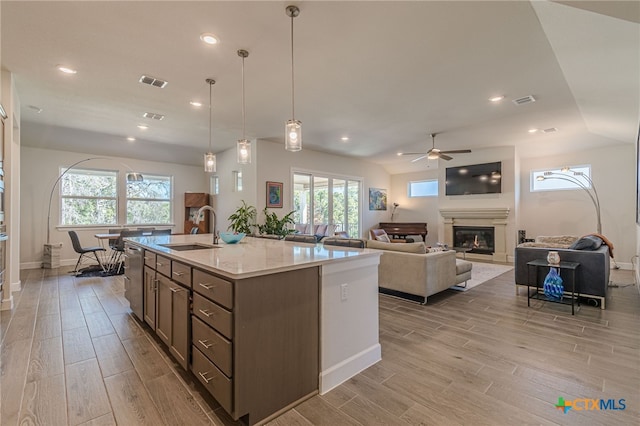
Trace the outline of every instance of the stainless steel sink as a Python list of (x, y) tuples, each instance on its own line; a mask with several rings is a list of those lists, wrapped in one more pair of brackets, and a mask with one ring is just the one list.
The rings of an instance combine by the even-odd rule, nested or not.
[(195, 244), (185, 243), (182, 244), (178, 243), (173, 244), (159, 244), (160, 246), (168, 248), (172, 250), (181, 251), (201, 250), (219, 248), (223, 247), (219, 245)]

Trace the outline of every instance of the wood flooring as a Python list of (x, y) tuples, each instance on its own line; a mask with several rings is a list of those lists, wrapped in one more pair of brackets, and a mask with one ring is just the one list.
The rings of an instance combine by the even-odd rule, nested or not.
[[(380, 338), (384, 359), (325, 395), (313, 397), (270, 422), (272, 426), (291, 425), (633, 425), (640, 424), (640, 298), (631, 271), (613, 271), (612, 280), (621, 286), (611, 289), (606, 310), (584, 305), (571, 317), (569, 306), (534, 301), (528, 308), (525, 292), (515, 295), (513, 270), (466, 292), (448, 291), (429, 298), (428, 306), (380, 295)], [(0, 400), (0, 425), (231, 425), (235, 424), (190, 374), (181, 370), (163, 349), (149, 328), (131, 316), (121, 277), (97, 278), (74, 278), (63, 269), (22, 271), (23, 290), (14, 293), (15, 309), (1, 313)], [(613, 400), (618, 408), (624, 399), (625, 410), (581, 410), (586, 400)], [(560, 397), (579, 404), (566, 413), (555, 407)]]

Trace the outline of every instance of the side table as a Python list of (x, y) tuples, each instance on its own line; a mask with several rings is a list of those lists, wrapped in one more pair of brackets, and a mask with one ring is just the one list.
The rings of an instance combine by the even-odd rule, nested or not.
[(466, 253), (472, 251), (473, 249), (469, 247), (453, 247), (451, 248), (457, 252), (455, 253), (462, 253), (463, 255), (463, 259), (467, 260), (466, 259)]
[[(580, 306), (579, 295), (580, 297), (579, 286), (576, 282), (576, 269), (580, 266), (580, 262), (569, 262), (561, 261), (559, 265), (552, 265), (545, 259), (537, 259), (527, 263), (528, 271), (528, 281), (527, 286), (528, 306), (530, 306), (530, 299), (536, 299), (556, 303), (571, 305), (571, 311), (573, 316), (575, 312), (574, 303), (578, 301), (578, 307)], [(568, 272), (571, 278), (571, 295), (566, 297), (571, 300), (566, 300), (564, 295), (560, 300), (556, 300), (549, 298), (541, 292), (539, 277), (539, 272), (541, 268), (549, 268), (552, 267), (557, 268), (561, 279), (563, 271), (565, 271), (565, 278)], [(567, 292), (566, 279), (562, 278), (565, 289), (565, 293)], [(535, 287), (535, 292), (531, 295), (530, 287)], [(531, 279), (532, 273), (533, 269), (533, 284)]]

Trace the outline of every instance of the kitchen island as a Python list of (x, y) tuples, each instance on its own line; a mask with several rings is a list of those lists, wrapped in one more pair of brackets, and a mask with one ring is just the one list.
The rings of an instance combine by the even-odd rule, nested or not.
[(378, 337), (378, 298), (377, 275), (380, 251), (246, 237), (238, 244), (212, 244), (212, 234), (138, 237), (127, 239), (125, 284), (127, 297), (135, 314), (155, 331), (178, 362), (195, 376), (234, 419), (241, 419), (248, 424), (263, 423), (318, 392), (322, 394), (382, 359)]

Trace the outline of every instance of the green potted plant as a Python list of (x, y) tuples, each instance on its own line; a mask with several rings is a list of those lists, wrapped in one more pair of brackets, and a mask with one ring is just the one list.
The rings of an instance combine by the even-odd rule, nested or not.
[(263, 211), (265, 218), (265, 223), (261, 225), (257, 225), (260, 234), (272, 235), (276, 235), (281, 238), (296, 231), (287, 227), (291, 225), (295, 224), (293, 217), (294, 211), (289, 212), (288, 214), (279, 219), (275, 212), (269, 213), (266, 206)]
[(247, 235), (253, 235), (253, 229), (256, 225), (257, 210), (254, 206), (245, 204), (247, 203), (242, 199), (242, 205), (232, 214), (228, 218), (231, 222), (228, 229), (238, 233), (244, 233)]

